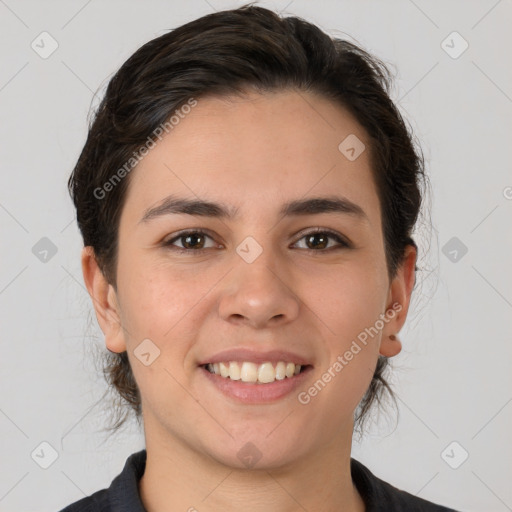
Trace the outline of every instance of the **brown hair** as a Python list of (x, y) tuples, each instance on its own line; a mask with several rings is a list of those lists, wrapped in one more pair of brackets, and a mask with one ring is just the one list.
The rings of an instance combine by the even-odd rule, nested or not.
[[(248, 88), (264, 91), (291, 90), (317, 93), (348, 109), (367, 132), (371, 144), (370, 151), (373, 177), (377, 186), (381, 210), (388, 276), (392, 280), (402, 261), (407, 244), (416, 245), (411, 235), (419, 214), (422, 198), (420, 181), (425, 179), (423, 156), (404, 120), (389, 96), (392, 80), (386, 65), (353, 43), (329, 36), (314, 25), (298, 17), (281, 17), (270, 10), (249, 4), (236, 9), (221, 11), (194, 20), (146, 43), (125, 62), (113, 77), (90, 125), (87, 140), (68, 182), (69, 190), (77, 211), (77, 220), (85, 246), (92, 246), (99, 265), (106, 279), (116, 288), (116, 269), (119, 219), (130, 180), (129, 172), (108, 190), (108, 198), (98, 197), (98, 190), (105, 190), (104, 186), (148, 140), (152, 133), (192, 98), (241, 94)], [(118, 354), (108, 352), (104, 354), (103, 370), (110, 389), (116, 388), (118, 401), (113, 409), (114, 431), (124, 424), (132, 408), (139, 423), (141, 414), (140, 394), (132, 373), (126, 352)], [(379, 356), (371, 383), (358, 408), (355, 425), (360, 427), (371, 405), (380, 401), (386, 389), (394, 400), (393, 392), (384, 376), (388, 358)]]

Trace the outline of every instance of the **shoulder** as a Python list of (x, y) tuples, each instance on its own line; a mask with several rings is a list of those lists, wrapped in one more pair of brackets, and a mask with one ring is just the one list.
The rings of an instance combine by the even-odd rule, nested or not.
[(397, 488), (375, 476), (370, 470), (357, 460), (351, 458), (351, 472), (353, 480), (366, 505), (367, 512), (382, 512), (392, 510), (395, 512), (458, 512), (453, 509), (425, 500)]
[(144, 472), (146, 459), (146, 450), (142, 450), (132, 454), (127, 459), (122, 472), (113, 479), (110, 487), (98, 491), (67, 506), (58, 512), (114, 512), (120, 510), (128, 512), (145, 512), (140, 497), (138, 490), (138, 483)]
[(58, 512), (110, 512), (110, 507), (108, 501), (108, 489), (102, 489), (89, 496), (70, 504)]

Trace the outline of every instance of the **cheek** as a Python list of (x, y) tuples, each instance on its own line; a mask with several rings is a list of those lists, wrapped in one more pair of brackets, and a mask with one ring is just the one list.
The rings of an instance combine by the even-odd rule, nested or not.
[(326, 328), (325, 332), (331, 337), (338, 339), (342, 346), (346, 342), (355, 337), (366, 328), (373, 326), (383, 312), (387, 293), (386, 282), (378, 268), (367, 265), (361, 261), (352, 263), (342, 266), (333, 266), (325, 271), (305, 274), (301, 287), (306, 305), (311, 309)]
[[(308, 431), (322, 431), (325, 438), (334, 438), (340, 429), (340, 425), (348, 421), (352, 421), (353, 414), (368, 388), (371, 382), (377, 358), (376, 353), (370, 348), (362, 345), (353, 352), (345, 345), (346, 351), (337, 350), (329, 364), (319, 370), (316, 380), (310, 383), (310, 387), (303, 389), (299, 397), (300, 403), (308, 417)], [(347, 351), (351, 354), (347, 357)]]
[(200, 311), (194, 307), (208, 292), (212, 285), (213, 278), (194, 272), (189, 268), (178, 266), (171, 267), (167, 264), (156, 263), (148, 260), (122, 269), (120, 264), (120, 274), (124, 284), (122, 295), (122, 305), (123, 315), (130, 332), (136, 333), (138, 337), (153, 337), (161, 343), (165, 344), (172, 339), (174, 334), (183, 329), (192, 311)]
[[(179, 410), (186, 406), (190, 397), (179, 383), (185, 382), (186, 374), (187, 355), (195, 340), (195, 330), (202, 323), (198, 316), (203, 310), (198, 303), (213, 285), (209, 279), (202, 278), (188, 270), (183, 270), (149, 262), (143, 264), (121, 267), (119, 274), (124, 284), (121, 297), (123, 323), (126, 327), (127, 346), (129, 350), (129, 356), (135, 379), (141, 391), (142, 400), (157, 414), (164, 416), (171, 410)], [(147, 345), (152, 363), (145, 365), (136, 354), (141, 354), (142, 341), (149, 339), (153, 344)]]
[[(319, 380), (313, 389), (307, 390), (311, 397), (316, 393), (314, 400), (318, 400), (317, 406), (331, 411), (330, 423), (334, 430), (342, 419), (347, 411), (354, 410), (371, 383), (379, 352), (381, 333), (375, 326), (383, 312), (387, 292), (386, 283), (377, 268), (372, 269), (362, 262), (337, 269), (330, 269), (329, 276), (308, 276), (304, 290), (310, 290), (306, 303), (311, 306), (322, 327), (323, 344), (326, 349), (327, 355), (319, 369)], [(313, 279), (316, 286), (310, 287)]]

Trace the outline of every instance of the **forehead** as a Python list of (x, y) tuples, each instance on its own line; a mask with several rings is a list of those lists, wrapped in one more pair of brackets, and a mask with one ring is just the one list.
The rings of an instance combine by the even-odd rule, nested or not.
[[(257, 207), (261, 210), (274, 204), (277, 211), (283, 202), (310, 195), (318, 196), (338, 192), (352, 201), (366, 206), (364, 210), (376, 209), (377, 194), (371, 173), (368, 139), (365, 131), (346, 109), (322, 97), (309, 93), (289, 91), (259, 94), (251, 92), (242, 97), (209, 97), (199, 98), (196, 105), (180, 116), (170, 132), (159, 140), (132, 172), (125, 206), (139, 214), (156, 204), (170, 194), (220, 201), (237, 208), (243, 218), (244, 205)], [(349, 160), (339, 147), (348, 137), (355, 137), (365, 149), (355, 160)]]

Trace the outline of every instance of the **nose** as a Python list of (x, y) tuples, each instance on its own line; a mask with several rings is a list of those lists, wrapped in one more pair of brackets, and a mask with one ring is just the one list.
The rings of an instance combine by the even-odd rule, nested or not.
[(297, 318), (300, 310), (300, 300), (293, 288), (292, 278), (290, 270), (279, 264), (278, 260), (270, 249), (264, 249), (254, 262), (235, 255), (234, 267), (225, 280), (219, 307), (219, 314), (225, 321), (238, 323), (257, 328), (269, 327), (290, 322)]

